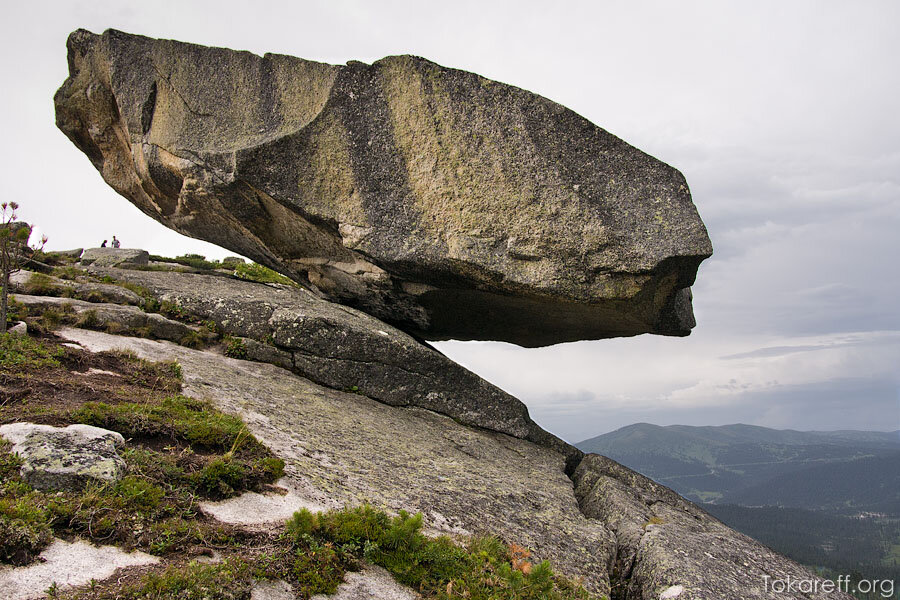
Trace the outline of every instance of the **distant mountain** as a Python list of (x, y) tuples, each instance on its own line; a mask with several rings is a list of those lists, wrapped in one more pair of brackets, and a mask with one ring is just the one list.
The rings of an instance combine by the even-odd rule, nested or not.
[(849, 511), (868, 510), (900, 514), (900, 432), (838, 431), (833, 432), (780, 430), (741, 424), (721, 426), (660, 426), (640, 422), (576, 444), (580, 449), (605, 455), (670, 487), (692, 500), (703, 502), (726, 502), (751, 506), (768, 505), (791, 506), (812, 509), (840, 507)]
[(848, 461), (816, 465), (790, 473), (776, 476), (763, 482), (738, 489), (723, 495), (720, 502), (738, 504), (746, 506), (814, 507), (839, 512), (857, 512), (861, 509), (872, 512), (900, 515), (900, 450), (891, 453)]
[(835, 515), (821, 511), (810, 511), (802, 509), (769, 507), (754, 508), (725, 504), (707, 504), (702, 507), (726, 524), (756, 539), (773, 549), (807, 565), (827, 568), (835, 575), (848, 574), (854, 571), (863, 573), (870, 579), (900, 580), (900, 520), (873, 518), (857, 518)]

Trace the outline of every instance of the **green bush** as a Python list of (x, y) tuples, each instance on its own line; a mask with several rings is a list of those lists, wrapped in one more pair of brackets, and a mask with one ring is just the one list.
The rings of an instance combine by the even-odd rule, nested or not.
[(221, 268), (222, 264), (217, 261), (209, 261), (202, 255), (189, 253), (175, 258), (161, 256), (159, 255), (150, 255), (150, 260), (158, 262), (176, 263), (196, 269), (201, 270), (212, 270)]
[(271, 269), (256, 263), (244, 263), (238, 264), (234, 267), (234, 275), (239, 278), (260, 283), (274, 283), (297, 286), (295, 282)]
[[(287, 537), (294, 542), (298, 559), (295, 563), (294, 577), (302, 576), (324, 586), (330, 581), (329, 576), (319, 580), (305, 571), (312, 568), (310, 555), (319, 557), (328, 565), (340, 564), (347, 568), (360, 558), (364, 558), (387, 569), (398, 581), (420, 591), (424, 597), (447, 598), (454, 597), (481, 600), (562, 600), (588, 599), (590, 595), (582, 588), (560, 579), (558, 584), (547, 561), (533, 565), (526, 561), (528, 551), (515, 545), (508, 547), (495, 537), (475, 537), (465, 546), (461, 546), (446, 536), (430, 539), (422, 534), (422, 514), (411, 515), (404, 511), (392, 518), (368, 505), (354, 508), (315, 514), (307, 510), (298, 511), (286, 524)], [(322, 546), (335, 554), (333, 558), (321, 552)]]
[(214, 459), (199, 472), (194, 475), (194, 479), (197, 489), (204, 495), (211, 498), (227, 498), (235, 495), (237, 490), (242, 489), (248, 474), (246, 466), (239, 461), (219, 459)]
[(246, 344), (243, 339), (237, 337), (225, 336), (224, 340), (225, 344), (224, 354), (229, 357), (239, 359), (246, 359), (248, 355)]

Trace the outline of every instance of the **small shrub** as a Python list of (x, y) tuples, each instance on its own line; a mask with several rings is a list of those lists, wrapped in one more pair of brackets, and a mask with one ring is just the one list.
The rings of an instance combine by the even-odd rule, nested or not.
[(247, 347), (243, 339), (237, 337), (227, 336), (224, 338), (225, 346), (224, 354), (229, 357), (239, 359), (246, 359), (248, 355)]
[(57, 278), (71, 281), (75, 281), (86, 276), (86, 272), (84, 270), (71, 266), (58, 266), (52, 270), (51, 274)]
[(227, 461), (223, 459), (215, 459), (205, 466), (199, 473), (195, 474), (194, 480), (197, 488), (204, 496), (211, 498), (227, 498), (236, 495), (237, 491), (243, 488), (243, 483), (247, 476), (247, 471), (244, 464), (238, 461)]
[(311, 536), (319, 527), (318, 515), (305, 508), (295, 512), (285, 525), (287, 534), (298, 541), (307, 536)]
[(112, 334), (121, 334), (122, 332), (126, 331), (126, 327), (118, 321), (110, 321), (106, 323), (104, 328), (107, 333)]
[(141, 307), (145, 312), (159, 312), (161, 307), (160, 303), (157, 299), (152, 297), (148, 297), (143, 300)]
[(228, 269), (236, 269), (240, 265), (247, 263), (243, 258), (234, 256), (229, 256), (222, 259), (221, 264), (222, 267)]
[(158, 262), (176, 263), (200, 270), (213, 270), (221, 267), (220, 263), (216, 261), (209, 261), (202, 255), (189, 253), (178, 257), (173, 258), (156, 255), (150, 255), (150, 260)]
[(85, 311), (78, 315), (75, 324), (77, 327), (91, 329), (97, 329), (100, 327), (101, 323), (96, 310), (91, 309)]
[(192, 330), (187, 333), (179, 340), (179, 344), (186, 347), (196, 349), (203, 348), (206, 344), (206, 338), (198, 332)]
[(165, 494), (162, 488), (142, 478), (129, 475), (117, 482), (114, 488), (114, 492), (121, 497), (127, 506), (142, 511), (148, 511), (157, 508), (160, 504)]
[(29, 313), (27, 307), (22, 303), (11, 297), (8, 300), (7, 316), (8, 322), (13, 322), (24, 320)]
[(165, 316), (174, 319), (186, 321), (191, 319), (191, 313), (175, 302), (169, 301), (164, 301), (160, 303), (159, 312)]

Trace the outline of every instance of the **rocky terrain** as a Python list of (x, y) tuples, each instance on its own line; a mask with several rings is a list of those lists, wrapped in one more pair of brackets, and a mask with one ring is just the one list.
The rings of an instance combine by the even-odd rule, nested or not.
[[(592, 597), (653, 598), (844, 597), (839, 594), (778, 594), (764, 589), (766, 579), (811, 579), (812, 573), (723, 525), (675, 493), (603, 457), (583, 454), (537, 427), (519, 402), (450, 362), (428, 346), (356, 310), (327, 303), (297, 286), (243, 281), (219, 271), (188, 273), (165, 270), (86, 266), (76, 284), (126, 286), (140, 293), (145, 307), (163, 306), (170, 317), (149, 313), (182, 326), (217, 331), (196, 349), (167, 341), (144, 329), (141, 338), (115, 324), (112, 307), (125, 308), (96, 298), (94, 318), (80, 327), (64, 326), (53, 334), (92, 353), (122, 348), (151, 361), (176, 361), (184, 377), (183, 393), (241, 417), (253, 435), (286, 462), (284, 485), (299, 506), (322, 510), (369, 503), (395, 514), (402, 510), (423, 513), (427, 530), (461, 538), (486, 532), (528, 548), (535, 560), (549, 560), (557, 572), (583, 584)], [(29, 320), (38, 319), (51, 297), (17, 293), (16, 300), (28, 308)], [(16, 279), (19, 292), (35, 291), (34, 277), (44, 291), (60, 280), (24, 272)], [(390, 400), (389, 384), (396, 380), (397, 398)]]
[[(93, 425), (124, 436), (122, 479), (53, 494), (29, 486), (40, 459), (10, 454), (9, 442), (36, 450), (55, 468), (84, 467), (54, 453), (55, 428), (48, 439), (2, 441), (0, 467), (8, 476), (0, 506), (15, 535), (1, 547), (12, 562), (27, 563), (54, 535), (109, 542), (159, 561), (80, 587), (85, 577), (65, 588), (73, 598), (272, 598), (336, 593), (338, 598), (651, 599), (842, 598), (804, 568), (727, 527), (674, 492), (602, 456), (584, 453), (538, 427), (521, 402), (441, 355), (424, 340), (489, 338), (528, 346), (647, 333), (686, 336), (694, 325), (690, 287), (711, 246), (682, 174), (553, 102), (523, 90), (407, 55), (338, 67), (279, 55), (257, 55), (107, 31), (101, 36), (79, 29), (68, 40), (69, 76), (55, 96), (57, 123), (111, 186), (145, 213), (177, 231), (219, 244), (261, 264), (215, 263), (192, 255), (170, 260), (127, 249), (92, 249), (46, 257), (43, 273), (20, 273), (15, 280), (15, 312), (37, 339), (7, 336), (6, 380), (18, 387), (5, 394), (0, 419), (55, 427)], [(0, 572), (7, 589), (27, 577), (9, 566)], [(800, 589), (772, 587), (771, 582), (801, 582)]]

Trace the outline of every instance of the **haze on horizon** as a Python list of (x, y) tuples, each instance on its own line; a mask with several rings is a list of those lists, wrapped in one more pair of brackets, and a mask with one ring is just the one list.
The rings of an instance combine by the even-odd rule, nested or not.
[(2, 75), (8, 90), (0, 100), (4, 132), (2, 197), (20, 202), (22, 218), (37, 224), (55, 249), (97, 244), (115, 234), (126, 244), (169, 255), (196, 252), (219, 258), (231, 252), (173, 233), (141, 213), (107, 186), (82, 154), (54, 126), (52, 95), (66, 77), (65, 38), (79, 26), (99, 33), (109, 27), (138, 34), (337, 63), (409, 53), (531, 90), (569, 107), (637, 147), (682, 170), (714, 243), (715, 255), (701, 266), (693, 296), (698, 325), (689, 338), (645, 336), (526, 349), (495, 342), (442, 342), (439, 350), (525, 401), (539, 424), (574, 442), (636, 422), (697, 425), (743, 423), (801, 430), (863, 429), (889, 431), (900, 429), (900, 151), (900, 123), (895, 106), (900, 90), (900, 40), (895, 33), (900, 4), (889, 1), (725, 4), (716, 2), (579, 2), (551, 12), (538, 2), (460, 2), (449, 4), (350, 1), (245, 3), (225, 1), (139, 3), (80, 0), (8, 4), (3, 29)]

